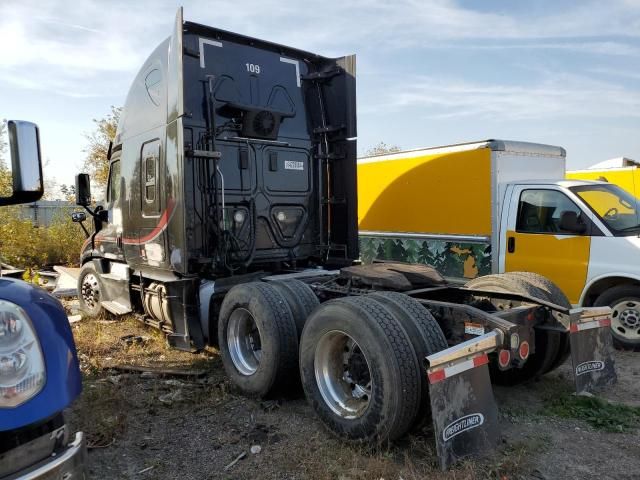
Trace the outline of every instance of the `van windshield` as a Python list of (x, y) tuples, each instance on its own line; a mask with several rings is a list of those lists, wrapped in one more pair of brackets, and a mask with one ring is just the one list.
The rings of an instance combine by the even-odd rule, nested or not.
[(640, 219), (639, 215), (640, 207), (639, 200), (624, 190), (615, 185), (599, 185), (591, 185), (570, 187), (570, 190), (580, 197), (590, 208), (606, 225), (615, 236), (622, 236), (640, 234)]

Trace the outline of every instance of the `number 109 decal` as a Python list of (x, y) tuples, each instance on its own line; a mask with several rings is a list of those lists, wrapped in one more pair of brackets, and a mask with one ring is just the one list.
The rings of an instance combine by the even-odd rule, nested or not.
[(260, 74), (261, 68), (259, 64), (245, 63), (247, 71), (251, 73)]

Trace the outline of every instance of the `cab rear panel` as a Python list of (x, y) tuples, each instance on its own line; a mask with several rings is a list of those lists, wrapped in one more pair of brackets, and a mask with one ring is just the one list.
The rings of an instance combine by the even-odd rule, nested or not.
[[(273, 269), (314, 264), (349, 263), (358, 257), (355, 182), (355, 57), (346, 57), (335, 60), (192, 23), (185, 22), (182, 33), (183, 57), (175, 62), (169, 39), (156, 49), (138, 75), (130, 91), (119, 128), (112, 161), (118, 162), (121, 176), (109, 185), (110, 224), (96, 239), (108, 255), (123, 256), (128, 265), (157, 276), (163, 272), (214, 277), (261, 268)], [(183, 90), (184, 116), (171, 111), (169, 93), (176, 88)], [(178, 82), (170, 69), (182, 67)]]

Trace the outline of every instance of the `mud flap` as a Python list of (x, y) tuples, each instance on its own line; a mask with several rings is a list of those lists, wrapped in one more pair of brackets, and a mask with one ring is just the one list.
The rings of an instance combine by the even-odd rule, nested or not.
[(593, 307), (571, 312), (571, 316), (569, 329), (570, 333), (570, 344), (575, 384), (577, 393), (587, 392), (593, 393), (615, 383), (617, 379), (615, 368), (613, 343), (610, 329), (611, 321), (611, 309), (607, 307)]
[(427, 357), (428, 367), (427, 372), (430, 384), (430, 399), (437, 451), (441, 468), (444, 470), (465, 457), (482, 455), (494, 450), (498, 442), (497, 410), (489, 375), (487, 353), (494, 350), (502, 341), (501, 331), (493, 331)]

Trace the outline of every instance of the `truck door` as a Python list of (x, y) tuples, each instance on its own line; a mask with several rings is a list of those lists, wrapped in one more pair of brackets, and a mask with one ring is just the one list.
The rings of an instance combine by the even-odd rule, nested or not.
[(504, 271), (527, 271), (541, 274), (556, 283), (564, 292), (573, 305), (578, 303), (586, 281), (590, 250), (590, 236), (597, 227), (593, 225), (591, 214), (582, 210), (572, 198), (572, 194), (556, 187), (530, 185), (511, 188), (511, 198), (505, 227), (506, 241), (501, 242), (504, 253)]
[(106, 203), (105, 208), (108, 212), (108, 221), (96, 236), (96, 248), (107, 258), (124, 261), (122, 238), (123, 230), (122, 203), (120, 165), (120, 160), (118, 156), (112, 160), (110, 165), (106, 196)]
[(159, 139), (154, 139), (144, 143), (141, 148), (139, 156), (141, 216), (138, 227), (138, 241), (140, 254), (143, 262), (153, 266), (161, 266), (166, 260), (165, 235), (165, 228), (168, 216), (168, 212), (163, 212), (163, 192), (161, 176), (161, 143)]

